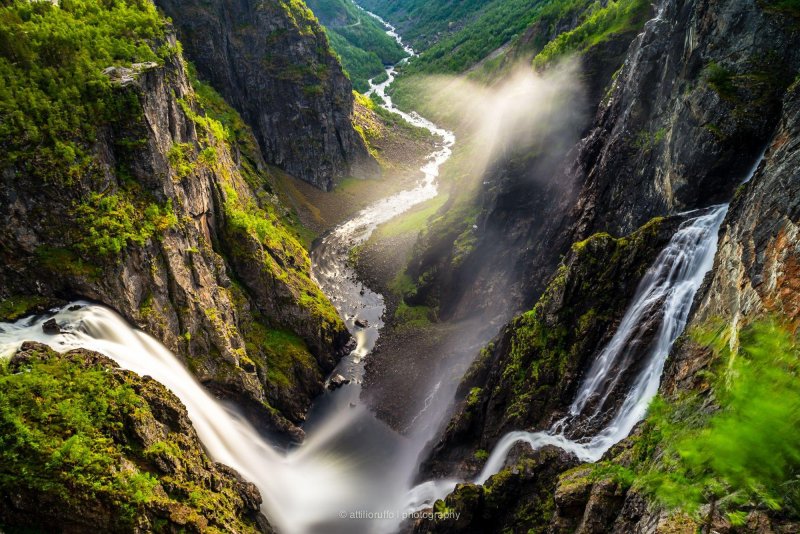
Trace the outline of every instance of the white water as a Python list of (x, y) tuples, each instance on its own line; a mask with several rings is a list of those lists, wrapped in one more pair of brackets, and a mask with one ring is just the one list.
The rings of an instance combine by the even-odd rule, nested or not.
[[(404, 498), (411, 483), (417, 458), (429, 436), (414, 436), (414, 428), (407, 429), (408, 438), (393, 431), (358, 403), (364, 359), (372, 349), (382, 327), (383, 297), (358, 282), (347, 262), (349, 249), (367, 240), (376, 227), (416, 205), (436, 196), (439, 167), (450, 157), (455, 136), (415, 113), (407, 114), (395, 108), (385, 91), (394, 78), (394, 67), (387, 68), (388, 80), (369, 89), (384, 98), (384, 107), (418, 127), (425, 128), (442, 139), (421, 169), (421, 178), (414, 188), (378, 201), (327, 234), (312, 251), (313, 276), (333, 302), (358, 341), (357, 348), (335, 370), (353, 380), (349, 385), (322, 395), (313, 406), (304, 429), (308, 439), (297, 449), (287, 452), (278, 450), (234, 411), (212, 397), (173, 354), (154, 338), (129, 326), (122, 318), (108, 308), (83, 302), (73, 303), (46, 316), (27, 318), (13, 324), (0, 324), (0, 356), (12, 354), (24, 340), (42, 341), (60, 352), (80, 347), (96, 351), (113, 359), (123, 368), (152, 377), (166, 386), (183, 401), (199, 437), (212, 459), (231, 466), (257, 485), (264, 501), (262, 509), (277, 530), (284, 533), (383, 532), (394, 530), (402, 519)], [(42, 333), (42, 322), (53, 316), (65, 332), (55, 336)], [(425, 427), (427, 410), (438, 389), (437, 385), (414, 420), (417, 427)], [(353, 519), (340, 517), (351, 512), (383, 513), (383, 519)], [(366, 328), (355, 327), (356, 317), (370, 322)], [(393, 28), (387, 25), (388, 33), (402, 43)], [(414, 51), (404, 46), (410, 56)]]
[[(712, 207), (708, 212), (684, 222), (641, 281), (634, 298), (612, 339), (598, 355), (579, 390), (567, 417), (557, 422), (550, 430), (538, 432), (512, 431), (501, 438), (474, 482), (481, 485), (502, 469), (511, 448), (519, 442), (528, 443), (534, 450), (551, 444), (574, 454), (583, 461), (595, 462), (612, 446), (626, 437), (637, 423), (644, 418), (648, 405), (657, 392), (665, 361), (674, 342), (685, 328), (694, 297), (706, 273), (711, 269), (717, 246), (718, 231), (728, 209), (728, 204)], [(602, 415), (607, 408), (605, 402), (621, 381), (626, 372), (636, 363), (641, 366), (622, 403), (609, 423), (597, 435), (573, 440), (566, 435), (574, 426)], [(448, 479), (422, 483), (409, 491), (408, 504), (413, 508), (424, 508), (451, 492), (459, 480)], [(659, 321), (658, 329), (641, 362), (634, 361), (643, 323), (653, 317)]]

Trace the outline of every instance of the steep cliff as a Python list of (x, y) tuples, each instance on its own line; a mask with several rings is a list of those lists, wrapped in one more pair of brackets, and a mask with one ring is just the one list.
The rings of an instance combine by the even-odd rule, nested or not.
[(704, 206), (730, 197), (766, 143), (780, 117), (782, 93), (794, 78), (800, 63), (796, 50), (796, 22), (768, 4), (732, 0), (723, 2), (665, 1), (659, 5), (657, 15), (633, 42), (622, 70), (617, 74), (611, 94), (599, 110), (593, 128), (578, 158), (584, 188), (578, 208), (577, 234), (604, 229), (627, 232), (656, 215)]
[(0, 427), (2, 431), (0, 454), (0, 528), (44, 531), (81, 532), (96, 530), (107, 532), (273, 532), (260, 510), (261, 497), (255, 486), (243, 480), (234, 470), (207, 458), (184, 407), (172, 393), (155, 381), (118, 368), (109, 358), (83, 349), (58, 354), (42, 344), (26, 343), (0, 368)]
[[(585, 238), (593, 232), (572, 236), (570, 230), (576, 216), (573, 211), (584, 183), (579, 159), (587, 141), (579, 139), (590, 130), (593, 117), (626, 57), (628, 47), (651, 14), (649, 5), (635, 1), (624, 1), (593, 9), (580, 2), (557, 2), (536, 8), (521, 40), (514, 40), (489, 58), (472, 66), (466, 75), (492, 85), (500, 85), (507, 74), (533, 56), (537, 70), (544, 70), (569, 54), (577, 52), (578, 68), (571, 86), (569, 112), (534, 132), (542, 141), (527, 147), (524, 140), (517, 140), (524, 148), (499, 154), (483, 175), (474, 177), (475, 189), (468, 189), (459, 177), (452, 193), (460, 212), (447, 205), (441, 211), (445, 216), (432, 223), (420, 240), (408, 272), (419, 286), (418, 295), (434, 295), (442, 318), (459, 318), (471, 313), (496, 314), (499, 307), (513, 314), (532, 307), (544, 288), (544, 284), (572, 243)], [(421, 74), (411, 70), (402, 77), (395, 98), (403, 103), (406, 91)], [(636, 228), (611, 231), (617, 235), (628, 233)], [(469, 174), (468, 170), (459, 169), (454, 173)]]
[[(778, 376), (796, 388), (796, 369), (779, 358), (794, 359), (797, 343), (772, 331), (773, 346), (762, 336), (755, 345), (747, 326), (767, 316), (795, 332), (798, 322), (797, 271), (798, 114), (797, 11), (783, 4), (737, 2), (667, 2), (658, 5), (658, 14), (632, 44), (623, 67), (600, 107), (592, 129), (581, 143), (568, 173), (584, 184), (573, 212), (575, 223), (564, 235), (573, 240), (594, 231), (625, 232), (654, 216), (733, 199), (722, 228), (714, 266), (698, 294), (686, 335), (675, 347), (666, 364), (658, 401), (649, 418), (630, 438), (608, 452), (600, 464), (585, 464), (561, 475), (556, 487), (552, 520), (546, 528), (552, 532), (664, 532), (709, 529), (719, 532), (758, 532), (796, 529), (797, 514), (792, 482), (781, 483), (779, 500), (771, 486), (784, 472), (763, 475), (770, 465), (784, 465), (779, 447), (759, 444), (784, 430), (796, 433), (781, 443), (791, 450), (797, 433), (794, 419), (786, 415), (770, 429), (752, 427), (760, 418), (775, 416), (758, 400), (782, 383), (765, 378)], [(482, 391), (470, 391), (444, 437), (466, 428), (464, 443), (471, 443), (469, 398), (481, 399)], [(713, 432), (724, 433), (728, 427), (742, 433), (731, 439), (739, 456), (730, 460), (713, 447)], [(766, 145), (766, 156), (750, 182), (739, 185)], [(603, 277), (592, 278), (583, 289), (591, 296), (603, 287)], [(726, 473), (726, 460), (738, 474), (752, 477), (738, 486)], [(510, 368), (508, 361), (481, 375), (484, 381)], [(538, 377), (562, 372), (557, 362), (537, 371)], [(546, 419), (549, 409), (539, 410), (534, 398), (522, 403)], [(520, 499), (537, 500), (548, 479)], [(703, 445), (720, 456), (701, 464)], [(498, 412), (504, 414), (523, 395), (511, 396)], [(740, 331), (748, 343), (738, 356)], [(775, 405), (795, 406), (787, 395)], [(683, 511), (686, 500), (699, 508)], [(527, 521), (524, 528), (535, 528), (542, 523)], [(513, 354), (513, 344), (506, 343), (505, 353)], [(749, 402), (756, 414), (744, 412)], [(438, 448), (433, 460), (444, 457)]]
[[(27, 305), (41, 303), (35, 297), (86, 298), (108, 304), (181, 355), (200, 380), (223, 396), (236, 399), (274, 430), (296, 437), (311, 398), (321, 390), (324, 375), (333, 367), (349, 337), (337, 313), (311, 279), (309, 256), (289, 229), (284, 211), (269, 190), (269, 176), (242, 121), (206, 86), (190, 84), (177, 41), (150, 3), (120, 3), (116, 8), (98, 9), (92, 0), (61, 6), (21, 2), (8, 5), (5, 34), (31, 36), (16, 40), (3, 58), (3, 74), (9, 88), (25, 87), (3, 97), (4, 138), (9, 150), (4, 154), (0, 198), (4, 221), (0, 234), (0, 299), (18, 315)], [(74, 54), (68, 57), (48, 55), (63, 42)], [(18, 111), (26, 100), (37, 104), (24, 116)], [(27, 70), (17, 57), (43, 68)], [(212, 107), (227, 125), (211, 117)]]
[(173, 20), (188, 57), (196, 66), (201, 78), (209, 82), (239, 112), (255, 133), (265, 160), (322, 189), (330, 190), (336, 181), (347, 176), (369, 177), (380, 171), (352, 123), (353, 98), (351, 85), (335, 56), (331, 53), (326, 35), (309, 9), (299, 0), (271, 2), (248, 0), (239, 2), (217, 1), (213, 2), (160, 0), (156, 3)]
[[(775, 316), (795, 330), (800, 319), (800, 296), (798, 292), (800, 256), (798, 225), (800, 218), (800, 127), (800, 88), (795, 81), (783, 100), (783, 112), (777, 131), (770, 141), (763, 160), (752, 179), (738, 188), (721, 231), (720, 242), (712, 273), (698, 296), (693, 324), (699, 325), (710, 320), (723, 320), (733, 332), (732, 346), (736, 346), (735, 332), (757, 317)], [(708, 351), (696, 351), (688, 343), (673, 355), (665, 372), (663, 390), (668, 393), (697, 387), (697, 372), (710, 364)]]

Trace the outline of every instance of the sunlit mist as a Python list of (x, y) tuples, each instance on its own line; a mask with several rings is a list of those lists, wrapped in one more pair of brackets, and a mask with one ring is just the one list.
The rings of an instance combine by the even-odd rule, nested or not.
[(543, 73), (537, 73), (527, 64), (518, 65), (502, 80), (490, 86), (479, 83), (462, 76), (427, 76), (419, 82), (425, 98), (425, 111), (453, 126), (459, 135), (469, 140), (471, 175), (480, 176), (500, 158), (517, 155), (535, 155), (562, 151), (568, 143), (574, 142), (575, 134), (585, 115), (584, 89), (579, 74), (579, 65), (574, 61), (566, 61)]

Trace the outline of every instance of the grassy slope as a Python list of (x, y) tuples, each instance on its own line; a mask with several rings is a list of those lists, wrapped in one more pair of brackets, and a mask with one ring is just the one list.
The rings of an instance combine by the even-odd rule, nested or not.
[(491, 3), (491, 0), (450, 0), (439, 2), (432, 2), (425, 0), (360, 0), (361, 5), (396, 25), (405, 39), (420, 49), (429, 47), (446, 35), (465, 26), (476, 17), (483, 7)]

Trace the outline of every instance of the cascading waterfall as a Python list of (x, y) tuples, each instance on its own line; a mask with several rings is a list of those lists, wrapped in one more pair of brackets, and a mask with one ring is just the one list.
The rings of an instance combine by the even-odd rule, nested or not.
[[(675, 341), (684, 332), (695, 296), (705, 276), (712, 267), (717, 248), (719, 230), (729, 209), (729, 203), (710, 207), (701, 214), (684, 222), (650, 268), (640, 283), (634, 298), (613, 337), (596, 358), (570, 407), (568, 415), (558, 421), (546, 432), (511, 431), (499, 440), (474, 483), (482, 484), (502, 469), (510, 450), (518, 443), (527, 443), (534, 449), (552, 445), (574, 454), (583, 461), (595, 462), (614, 445), (629, 435), (635, 425), (645, 417), (648, 406), (657, 393), (665, 362)], [(658, 330), (647, 348), (640, 370), (628, 389), (623, 402), (607, 425), (594, 436), (572, 439), (567, 436), (574, 424), (592, 420), (604, 414), (604, 406), (614, 388), (620, 386), (621, 379), (634, 363), (632, 347), (641, 341), (640, 324), (653, 317), (659, 320)], [(423, 482), (408, 491), (407, 508), (413, 510), (425, 508), (449, 494), (461, 480), (442, 479)], [(755, 174), (769, 145), (763, 149), (741, 183), (748, 183)]]
[[(648, 405), (657, 392), (665, 361), (674, 342), (685, 328), (694, 297), (706, 273), (711, 269), (717, 246), (718, 232), (729, 205), (719, 205), (683, 223), (641, 281), (633, 302), (626, 312), (613, 338), (598, 355), (579, 390), (567, 416), (556, 423), (548, 431), (536, 432), (512, 431), (501, 438), (474, 482), (481, 485), (501, 469), (511, 448), (519, 442), (525, 442), (535, 449), (551, 444), (572, 453), (584, 461), (596, 461), (613, 445), (626, 437), (637, 423), (645, 416)], [(630, 386), (622, 404), (608, 424), (594, 436), (577, 439), (567, 437), (573, 423), (595, 418), (603, 412), (606, 399), (620, 383), (621, 378), (634, 363), (634, 347), (640, 339), (639, 327), (645, 320), (658, 317), (659, 327), (647, 350), (639, 372)], [(411, 508), (423, 508), (446, 495), (461, 481), (450, 479), (424, 482), (410, 491), (408, 503)]]

